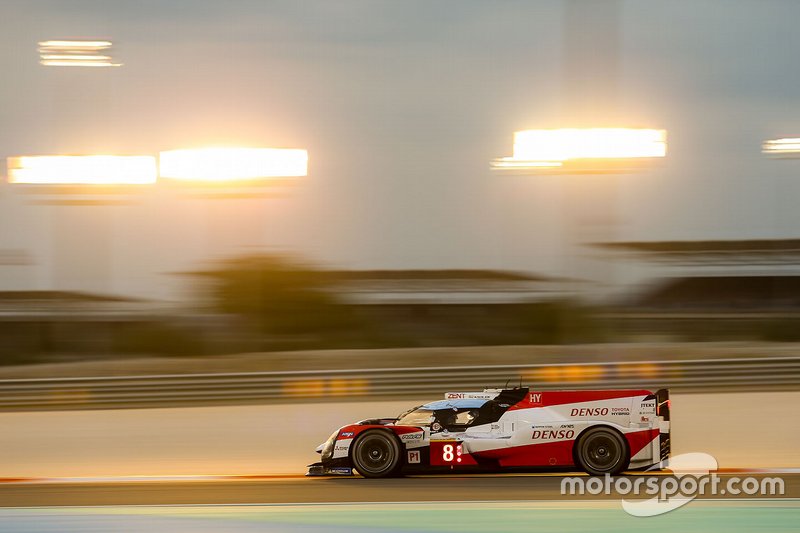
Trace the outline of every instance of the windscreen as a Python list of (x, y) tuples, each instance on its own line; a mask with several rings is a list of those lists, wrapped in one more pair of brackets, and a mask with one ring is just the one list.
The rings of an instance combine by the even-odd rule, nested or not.
[(395, 425), (424, 426), (428, 426), (432, 423), (434, 416), (434, 412), (428, 409), (418, 408), (404, 414), (396, 421)]

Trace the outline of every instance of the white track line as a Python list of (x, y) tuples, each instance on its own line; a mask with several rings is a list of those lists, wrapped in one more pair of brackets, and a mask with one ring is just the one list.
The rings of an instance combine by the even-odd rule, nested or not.
[[(309, 507), (332, 506), (342, 507), (353, 506), (383, 506), (387, 505), (406, 506), (464, 505), (485, 504), (522, 506), (527, 505), (537, 506), (542, 505), (583, 506), (588, 507), (618, 504), (619, 500), (610, 499), (604, 500), (579, 500), (546, 499), (542, 500), (473, 500), (469, 501), (457, 500), (429, 501), (364, 501), (342, 502), (298, 502), (278, 503), (270, 502), (258, 503), (184, 504), (111, 504), (68, 506), (32, 506), (0, 507), (0, 514), (6, 511), (21, 510), (63, 510), (138, 508), (144, 509), (151, 508), (157, 509), (214, 508), (220, 508), (229, 507), (233, 508), (276, 507)], [(800, 503), (800, 498), (793, 497), (789, 498), (696, 498), (691, 503), (719, 503), (723, 502), (742, 503)]]

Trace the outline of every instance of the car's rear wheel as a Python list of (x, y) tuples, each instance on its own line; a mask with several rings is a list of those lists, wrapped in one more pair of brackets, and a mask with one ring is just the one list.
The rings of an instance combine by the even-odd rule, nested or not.
[(390, 432), (383, 430), (368, 430), (358, 437), (353, 445), (351, 457), (354, 466), (358, 473), (367, 478), (374, 478), (387, 477), (395, 474), (401, 465), (401, 447), (397, 439)]
[(590, 429), (581, 436), (577, 444), (576, 457), (580, 467), (589, 474), (598, 475), (608, 474), (615, 475), (625, 470), (629, 464), (628, 446), (622, 435), (609, 428), (598, 427)]

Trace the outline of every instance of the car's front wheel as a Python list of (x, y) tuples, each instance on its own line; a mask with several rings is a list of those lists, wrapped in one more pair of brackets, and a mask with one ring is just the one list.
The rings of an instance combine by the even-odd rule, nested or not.
[(384, 430), (374, 429), (365, 432), (357, 438), (352, 448), (351, 459), (356, 470), (363, 476), (369, 478), (387, 477), (395, 474), (401, 465), (401, 447), (397, 439), (390, 433)]
[(598, 427), (590, 429), (583, 434), (577, 443), (576, 458), (581, 468), (589, 474), (598, 475), (608, 474), (615, 475), (625, 470), (629, 464), (628, 448), (625, 439), (617, 432), (609, 428)]

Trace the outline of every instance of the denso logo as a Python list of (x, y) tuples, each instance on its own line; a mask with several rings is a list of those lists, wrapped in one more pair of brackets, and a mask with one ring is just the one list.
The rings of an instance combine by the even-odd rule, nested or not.
[(577, 409), (571, 409), (570, 416), (578, 416), (582, 417), (587, 416), (604, 416), (608, 414), (608, 408), (587, 408)]
[(534, 430), (533, 432), (532, 439), (570, 439), (574, 437), (575, 430)]

